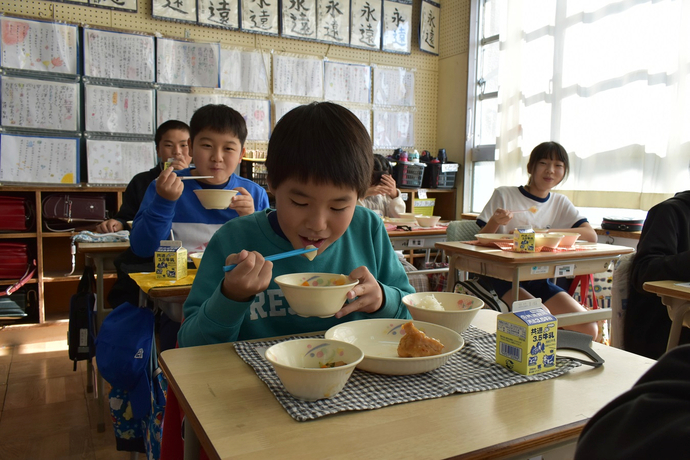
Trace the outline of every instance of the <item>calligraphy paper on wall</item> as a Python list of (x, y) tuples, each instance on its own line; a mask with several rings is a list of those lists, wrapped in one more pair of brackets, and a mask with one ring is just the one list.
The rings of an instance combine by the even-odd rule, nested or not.
[[(120, 10), (132, 12), (137, 12), (137, 0), (88, 0), (89, 6), (93, 6), (117, 10)], [(67, 0), (71, 2), (75, 0), (73, 0)], [(82, 3), (87, 3), (83, 1)]]
[(220, 43), (200, 43), (158, 38), (157, 43), (157, 83), (212, 88), (218, 88), (220, 84), (219, 70), (220, 58)]
[(378, 66), (374, 68), (374, 104), (385, 106), (404, 106), (409, 107), (415, 105), (414, 92), (414, 72), (401, 68), (389, 68)]
[(376, 50), (380, 49), (381, 45), (382, 11), (382, 0), (351, 0), (351, 7), (350, 46), (360, 48)]
[(406, 111), (396, 112), (392, 111), (374, 110), (373, 118), (374, 128), (373, 147), (376, 149), (387, 149), (414, 146), (414, 117), (412, 112)]
[(384, 19), (383, 23), (382, 48), (385, 51), (408, 54), (411, 54), (411, 45), (412, 31), (411, 27), (412, 11), (412, 0), (384, 0), (383, 9), (383, 13)]
[(76, 184), (79, 180), (78, 168), (79, 148), (79, 140), (75, 138), (65, 138), (0, 134), (0, 182), (67, 184)]
[(92, 29), (84, 29), (84, 74), (89, 77), (144, 82), (155, 82), (155, 50), (153, 37), (119, 32), (114, 32)]
[(10, 128), (31, 128), (70, 131), (77, 131), (79, 118), (79, 85), (75, 83), (54, 82), (34, 79), (9, 77), (1, 77), (2, 88), (1, 103), (1, 125)]
[(221, 89), (230, 91), (268, 94), (269, 90), (267, 71), (269, 64), (260, 50), (251, 50), (227, 49), (221, 48), (220, 76), (221, 80), (220, 85)]
[(282, 30), (281, 34), (283, 37), (305, 39), (316, 39), (316, 0), (292, 0), (292, 1), (282, 1), (282, 13), (281, 17), (282, 25)]
[(342, 63), (327, 61), (324, 64), (324, 85), (325, 93), (324, 97), (326, 100), (356, 103), (363, 103), (367, 104), (370, 102), (371, 86), (371, 67), (367, 65)]
[(78, 64), (77, 60), (78, 52), (77, 38), (78, 30), (77, 26), (14, 18), (2, 17), (0, 21), (1, 35), (0, 47), (1, 59), (0, 63), (3, 67), (42, 72), (53, 72), (67, 74), (78, 74)]
[(323, 61), (319, 58), (296, 57), (274, 54), (273, 59), (273, 93), (277, 95), (299, 96), (317, 98), (323, 98)]
[(101, 132), (131, 134), (153, 135), (155, 131), (154, 126), (154, 89), (142, 89), (122, 88), (107, 86), (99, 86), (87, 84), (85, 88), (85, 131), (90, 132)]
[(197, 17), (196, 0), (152, 0), (152, 15), (154, 18), (185, 22), (197, 22)]
[(198, 23), (201, 25), (207, 25), (230, 29), (238, 29), (240, 24), (239, 9), (239, 0), (197, 0), (197, 9)]
[(241, 0), (241, 20), (240, 27), (242, 31), (248, 32), (265, 34), (278, 36), (279, 32), (279, 2), (274, 0)]
[(155, 142), (137, 142), (88, 139), (86, 144), (87, 168), (88, 183), (95, 184), (128, 184), (133, 177), (140, 172), (147, 171), (156, 164)]
[(350, 2), (341, 0), (317, 0), (317, 33), (316, 38), (320, 41), (346, 46), (349, 44), (350, 34), (350, 30), (349, 26), (351, 13)]
[(420, 18), (420, 50), (426, 52), (437, 55), (439, 54), (439, 38), (440, 16), (440, 5), (437, 3), (430, 0), (422, 0)]

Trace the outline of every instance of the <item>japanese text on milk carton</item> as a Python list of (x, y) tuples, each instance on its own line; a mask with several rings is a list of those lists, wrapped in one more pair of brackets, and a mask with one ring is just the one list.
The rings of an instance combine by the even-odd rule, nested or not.
[(161, 240), (159, 248), (155, 251), (155, 261), (156, 279), (172, 279), (177, 280), (187, 276), (187, 250), (182, 245), (181, 241), (167, 240)]

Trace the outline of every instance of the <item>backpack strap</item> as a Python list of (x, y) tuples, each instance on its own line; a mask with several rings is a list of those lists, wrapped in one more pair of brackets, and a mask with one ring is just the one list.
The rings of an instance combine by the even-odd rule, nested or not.
[(28, 266), (23, 276), (14, 284), (10, 286), (4, 291), (0, 291), (0, 296), (8, 296), (12, 294), (27, 283), (31, 279), (35, 273), (37, 268), (35, 259), (34, 258)]

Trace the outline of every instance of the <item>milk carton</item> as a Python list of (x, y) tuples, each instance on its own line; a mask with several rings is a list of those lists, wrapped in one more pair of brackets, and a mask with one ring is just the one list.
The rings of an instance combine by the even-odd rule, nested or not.
[(531, 299), (523, 301), (517, 301), (513, 303), (513, 313), (505, 313), (498, 316), (496, 343), (496, 360), (500, 365), (524, 375), (531, 375), (554, 369), (555, 367), (557, 339), (557, 320), (546, 308), (541, 302), (541, 299)]
[(515, 252), (535, 252), (536, 235), (534, 231), (531, 227), (517, 227), (513, 233), (513, 247)]
[(171, 279), (175, 280), (183, 278), (187, 276), (187, 250), (183, 247), (181, 241), (169, 240), (161, 240), (160, 245), (155, 254), (156, 279)]

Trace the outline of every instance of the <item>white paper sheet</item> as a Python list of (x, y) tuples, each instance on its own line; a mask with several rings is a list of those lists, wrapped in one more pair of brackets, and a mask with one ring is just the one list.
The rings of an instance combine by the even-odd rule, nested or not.
[(272, 35), (278, 35), (279, 31), (279, 2), (275, 1), (257, 0), (241, 0), (241, 13), (242, 17), (241, 24), (241, 31), (257, 33)]
[(86, 144), (87, 154), (88, 184), (128, 184), (133, 177), (140, 172), (147, 171), (156, 164), (155, 142), (131, 142), (88, 139)]
[(270, 104), (268, 100), (229, 98), (221, 97), (219, 103), (225, 104), (239, 112), (244, 117), (248, 131), (247, 140), (254, 141), (268, 141), (270, 134)]
[(7, 77), (2, 77), (1, 116), (1, 124), (6, 127), (15, 127), (73, 131), (78, 131), (79, 107), (79, 85), (75, 83), (64, 83), (25, 78)]
[(178, 120), (188, 124), (195, 110), (207, 104), (217, 104), (220, 96), (211, 94), (195, 94), (159, 91), (157, 93), (157, 126), (168, 120)]
[(197, 22), (197, 17), (196, 0), (152, 0), (152, 16), (160, 18), (186, 22)]
[(422, 0), (420, 18), (420, 50), (437, 55), (439, 54), (439, 39), (440, 17), (440, 6), (438, 3), (428, 0)]
[(157, 43), (157, 83), (212, 88), (219, 88), (220, 45), (216, 43), (200, 43), (158, 38)]
[(77, 42), (78, 26), (3, 17), (0, 20), (0, 26), (2, 30), (1, 53), (2, 58), (0, 64), (5, 67), (25, 70), (71, 74), (78, 74), (77, 61), (78, 51)]
[(74, 184), (78, 182), (78, 166), (79, 144), (78, 139), (38, 137), (2, 134), (0, 138), (0, 182)]
[(87, 85), (85, 87), (85, 116), (86, 124), (85, 131), (90, 132), (100, 132), (153, 135), (155, 132), (154, 125), (154, 89), (131, 89), (105, 86)]
[(281, 36), (302, 39), (316, 39), (316, 0), (294, 0), (292, 1), (282, 1), (282, 29)]
[(155, 53), (153, 37), (91, 29), (84, 29), (84, 64), (85, 76), (143, 82), (155, 82)]
[(382, 41), (382, 50), (407, 54), (411, 53), (412, 23), (412, 0), (384, 0), (384, 15)]
[(239, 28), (239, 0), (197, 0), (198, 11), (197, 15), (199, 24), (219, 27), (233, 29)]
[(378, 0), (374, 1), (370, 0), (351, 0), (351, 18), (350, 41), (350, 46), (361, 48), (376, 50), (380, 49), (381, 45), (381, 30), (383, 18), (382, 15), (382, 2)]
[(375, 149), (390, 149), (414, 146), (414, 114), (411, 112), (395, 112), (378, 110), (374, 110), (373, 116), (374, 124), (374, 134), (373, 141)]
[(328, 100), (355, 103), (369, 103), (371, 91), (371, 67), (367, 65), (349, 64), (326, 61), (325, 64), (324, 77), (325, 99)]
[(317, 0), (317, 40), (346, 46), (349, 44), (350, 30), (349, 26), (350, 14), (350, 1)]
[(323, 94), (323, 63), (322, 59), (302, 58), (274, 54), (273, 65), (273, 93), (277, 95), (300, 96), (318, 98), (322, 98)]
[(221, 62), (220, 66), (221, 82), (221, 89), (239, 92), (246, 92), (268, 94), (269, 90), (268, 80), (266, 68), (268, 64), (265, 60), (262, 52), (258, 50), (221, 49)]
[(405, 106), (410, 107), (415, 105), (414, 94), (414, 73), (403, 68), (396, 68), (374, 67), (374, 104), (388, 106)]

